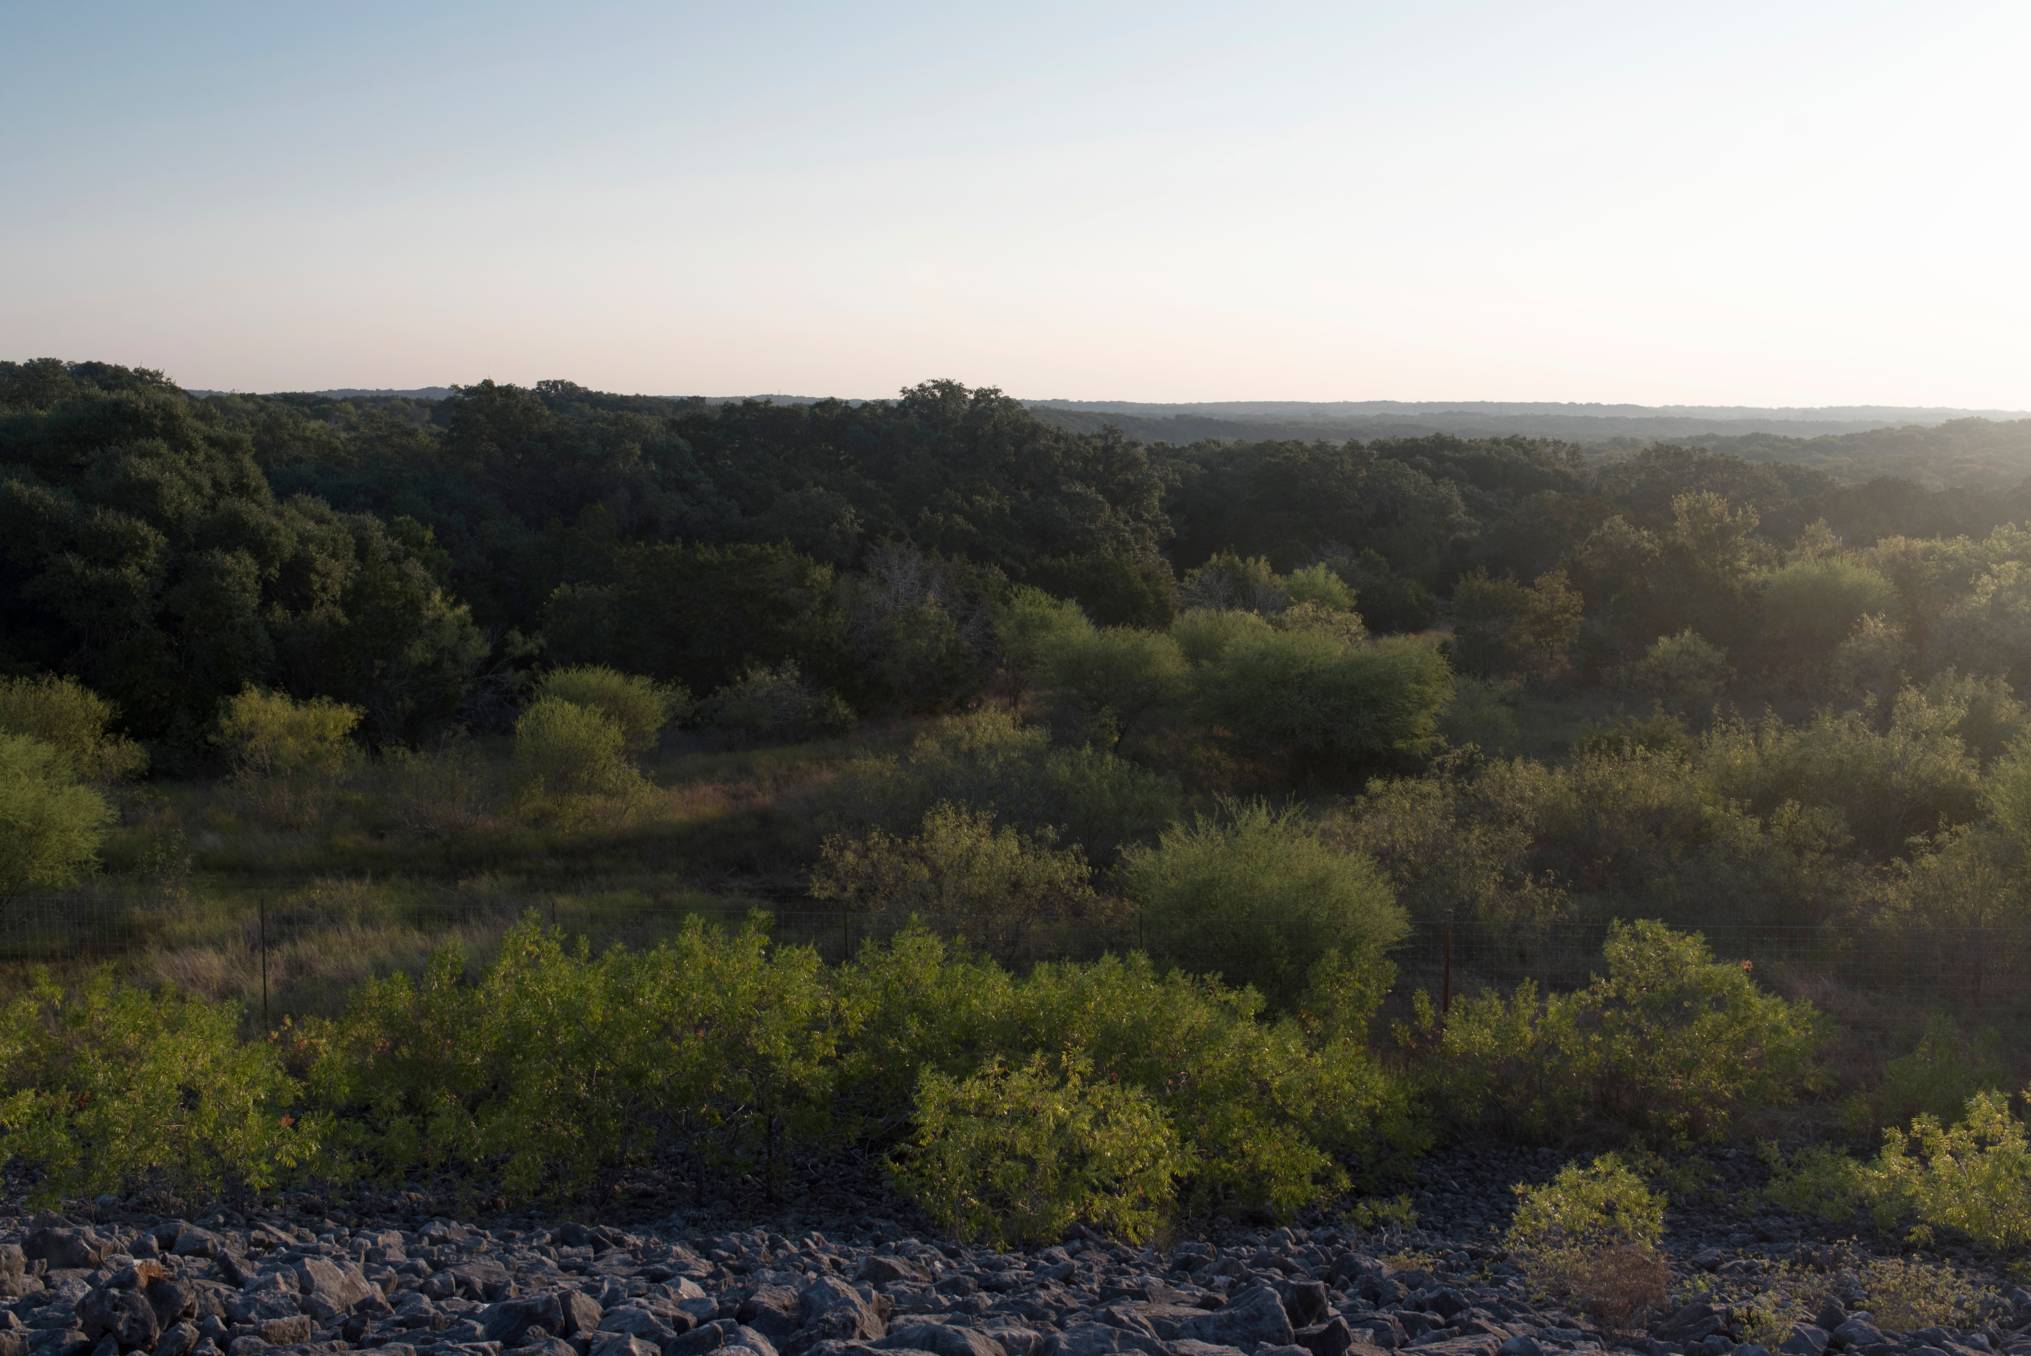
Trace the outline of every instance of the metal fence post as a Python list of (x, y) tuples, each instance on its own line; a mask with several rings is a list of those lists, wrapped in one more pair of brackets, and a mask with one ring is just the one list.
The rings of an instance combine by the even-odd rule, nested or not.
[(1449, 1016), (1452, 997), (1453, 943), (1453, 925), (1449, 914), (1442, 926), (1442, 1001), (1441, 1005), (1442, 1017)]
[(269, 966), (266, 899), (264, 895), (257, 900), (258, 920), (258, 944), (262, 991), (262, 1018), (264, 1027), (270, 1026)]

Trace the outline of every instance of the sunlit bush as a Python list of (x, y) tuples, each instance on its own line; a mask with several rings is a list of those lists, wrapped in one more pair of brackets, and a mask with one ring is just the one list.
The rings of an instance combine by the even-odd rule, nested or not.
[(104, 970), (66, 984), (45, 974), (0, 1013), (0, 1164), (13, 1159), (36, 1173), (35, 1196), (44, 1202), (161, 1185), (180, 1192), (206, 1193), (230, 1186), (266, 1188), (318, 1149), (318, 1126), (295, 1123), (296, 1090), (270, 1046), (241, 1040), (237, 1006), (120, 985)]
[(1428, 1053), (1422, 1067), (1425, 1086), (1454, 1125), (1474, 1125), (1554, 1142), (1580, 1135), (1627, 1136), (1662, 1144), (1721, 1137), (1741, 1111), (1788, 1104), (1814, 1085), (1823, 1024), (1813, 1008), (1759, 990), (1743, 965), (1713, 959), (1703, 938), (1647, 922), (1611, 924), (1604, 952), (1607, 973), (1576, 992), (1542, 994), (1527, 980), (1507, 996), (1495, 993), (1457, 1000), (1443, 1022), (1423, 994), (1410, 1033)]
[(1002, 1247), (1059, 1242), (1074, 1223), (1089, 1224), (1135, 1242), (1144, 1239), (1169, 1218), (1177, 1179), (1186, 1161), (1173, 1129), (1153, 1100), (1143, 1092), (1095, 1080), (1083, 1061), (1067, 1059), (1055, 1065), (1039, 1056), (1013, 1069), (993, 1060), (972, 1076), (957, 1081), (929, 1069), (923, 1074), (915, 1099), (915, 1132), (898, 1157), (897, 1181), (934, 1221), (964, 1238), (986, 1240)]

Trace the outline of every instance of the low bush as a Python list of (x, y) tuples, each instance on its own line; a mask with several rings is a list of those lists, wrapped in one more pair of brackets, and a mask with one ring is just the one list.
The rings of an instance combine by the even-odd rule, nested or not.
[(556, 669), (545, 675), (536, 688), (536, 699), (555, 698), (602, 713), (620, 727), (628, 753), (638, 756), (652, 748), (666, 723), (683, 718), (693, 705), (689, 694), (679, 685), (661, 685), (645, 677), (625, 674), (606, 666), (588, 665)]
[(1783, 1105), (1815, 1086), (1823, 1023), (1813, 1008), (1759, 990), (1743, 965), (1714, 960), (1703, 938), (1647, 922), (1612, 924), (1603, 950), (1607, 972), (1579, 991), (1541, 996), (1528, 980), (1508, 996), (1489, 994), (1458, 1001), (1443, 1022), (1422, 993), (1409, 1035), (1429, 1047), (1423, 1074), (1425, 1089), (1456, 1125), (1480, 1125), (1547, 1141), (1620, 1136), (1660, 1145), (1721, 1137), (1741, 1110)]
[(926, 1069), (915, 1098), (915, 1133), (897, 1157), (897, 1182), (937, 1223), (961, 1236), (1009, 1247), (1059, 1242), (1074, 1223), (1090, 1224), (1132, 1241), (1145, 1239), (1169, 1218), (1185, 1156), (1169, 1122), (1149, 1094), (1095, 1080), (1085, 1062), (1070, 1057), (1055, 1063), (1038, 1056), (1013, 1069), (995, 1059), (963, 1081)]
[(643, 781), (626, 754), (626, 736), (620, 724), (599, 710), (552, 696), (538, 698), (517, 718), (513, 750), (514, 769), (524, 807), (537, 811), (562, 813), (590, 798), (624, 797), (642, 790)]
[(140, 745), (108, 730), (118, 713), (114, 705), (69, 677), (0, 678), (0, 732), (31, 736), (57, 749), (82, 781), (115, 784), (139, 776), (148, 766), (147, 754)]
[(1097, 929), (1107, 921), (1100, 896), (1093, 889), (1090, 869), (1080, 848), (1057, 848), (1054, 831), (1045, 828), (1033, 836), (995, 823), (993, 813), (940, 804), (927, 813), (916, 835), (901, 839), (877, 828), (860, 837), (828, 836), (809, 886), (813, 898), (847, 907), (871, 920), (884, 935), (916, 917), (941, 932), (1005, 956), (1020, 952), (1039, 930), (1076, 923)]
[(360, 751), (350, 738), (363, 717), (361, 709), (321, 697), (299, 701), (281, 693), (249, 687), (229, 701), (219, 719), (216, 738), (226, 751), (237, 779), (256, 812), (278, 824), (296, 826), (312, 821), (329, 801), (339, 778), (359, 761)]
[(1984, 1091), (1968, 1099), (1962, 1119), (1949, 1125), (1927, 1114), (1914, 1119), (1908, 1131), (1891, 1130), (1865, 1178), (1865, 1190), (1879, 1223), (1913, 1222), (1925, 1228), (1949, 1230), (1998, 1253), (2031, 1244), (2031, 1142), (2024, 1122), (2012, 1114), (2009, 1097)]
[(2031, 1137), (2024, 1122), (2013, 1114), (2008, 1096), (1983, 1091), (1968, 1099), (1960, 1119), (1950, 1123), (1930, 1114), (1920, 1114), (1907, 1127), (1886, 1130), (1883, 1147), (1872, 1161), (1859, 1162), (1831, 1148), (1815, 1146), (1777, 1164), (1767, 1195), (1774, 1203), (1832, 1222), (1848, 1222), (1866, 1210), (1880, 1229), (1906, 1229), (1922, 1240), (1941, 1230), (1996, 1252), (2006, 1252), (2031, 1242)]
[(26, 1165), (35, 1174), (34, 1198), (46, 1203), (157, 1184), (181, 1193), (204, 1194), (228, 1187), (264, 1189), (318, 1152), (322, 1121), (296, 1122), (297, 1090), (271, 1046), (240, 1039), (238, 1006), (120, 985), (103, 969), (71, 985), (44, 974), (0, 1013), (0, 1160)]
[(935, 806), (945, 803), (994, 813), (998, 823), (1033, 835), (1054, 828), (1063, 844), (1081, 846), (1095, 866), (1111, 865), (1125, 844), (1150, 838), (1177, 816), (1182, 797), (1176, 782), (1102, 749), (1053, 747), (1045, 729), (1023, 725), (1007, 713), (989, 711), (947, 719), (916, 740), (905, 756), (861, 759), (835, 781), (809, 818), (831, 832), (859, 833), (876, 827), (898, 836), (912, 833)]
[(58, 888), (72, 884), (95, 868), (102, 840), (115, 815), (99, 792), (80, 783), (68, 759), (55, 747), (31, 736), (0, 733), (0, 898), (20, 892)]
[(1534, 1284), (1557, 1297), (1579, 1304), (1609, 1327), (1625, 1328), (1641, 1315), (1661, 1309), (1669, 1298), (1670, 1272), (1657, 1250), (1663, 1231), (1664, 1201), (1618, 1158), (1605, 1154), (1585, 1166), (1571, 1162), (1548, 1184), (1516, 1186), (1518, 1203), (1504, 1241)]
[(700, 718), (710, 727), (754, 742), (794, 742), (843, 733), (854, 725), (855, 715), (843, 699), (808, 682), (794, 661), (786, 661), (778, 666), (750, 665), (731, 682), (712, 693), (699, 707)]
[(1303, 992), (1316, 965), (1335, 954), (1354, 965), (1342, 978), (1359, 976), (1358, 992), (1346, 994), (1362, 1022), (1380, 1002), (1395, 974), (1386, 953), (1408, 930), (1408, 921), (1385, 877), (1367, 857), (1333, 847), (1301, 815), (1256, 802), (1227, 805), (1219, 817), (1204, 817), (1166, 831), (1154, 846), (1133, 848), (1124, 856), (1117, 876), (1123, 893), (1135, 908), (1140, 936), (1154, 954), (1193, 969), (1216, 971), (1233, 984), (1254, 986), (1273, 1002), (1289, 1008)]

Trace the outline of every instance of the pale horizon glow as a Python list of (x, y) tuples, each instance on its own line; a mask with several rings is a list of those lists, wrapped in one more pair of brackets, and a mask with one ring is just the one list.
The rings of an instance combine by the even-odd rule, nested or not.
[(942, 376), (1033, 398), (1140, 400), (1519, 400), (1800, 406), (1870, 404), (2031, 409), (2031, 176), (2024, 172), (2023, 54), (2031, 49), (2031, 7), (2014, 1), (1724, 0), (1701, 6), (1519, 0), (1209, 4), (615, 4), (13, 5), (6, 16), (0, 358), (51, 356), (158, 367), (186, 386), (247, 390), (420, 386), (561, 378), (626, 392), (874, 396)]

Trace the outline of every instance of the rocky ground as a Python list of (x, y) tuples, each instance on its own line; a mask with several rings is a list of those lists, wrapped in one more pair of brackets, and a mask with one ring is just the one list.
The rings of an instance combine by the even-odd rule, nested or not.
[(1946, 1356), (2031, 1356), (2031, 1294), (1994, 1275), (1985, 1302), (1956, 1328), (1891, 1333), (1870, 1319), (1867, 1294), (1835, 1283), (1807, 1321), (1755, 1332), (1726, 1298), (1753, 1292), (1785, 1264), (1827, 1267), (1827, 1245), (1799, 1224), (1680, 1209), (1671, 1220), (1681, 1296), (1639, 1331), (1610, 1332), (1535, 1297), (1497, 1244), (1512, 1181), (1549, 1176), (1558, 1159), (1509, 1154), (1430, 1164), (1415, 1198), (1420, 1223), (1379, 1233), (1326, 1222), (1304, 1228), (1225, 1229), (1145, 1248), (1086, 1237), (1013, 1255), (932, 1240), (917, 1226), (865, 1216), (826, 1223), (782, 1212), (765, 1224), (713, 1228), (692, 1214), (617, 1223), (424, 1219), (397, 1208), (327, 1219), (302, 1199), (261, 1214), (168, 1219), (107, 1201), (87, 1217), (0, 1217), (0, 1356), (253, 1356), (271, 1349), (554, 1356), (844, 1356), (923, 1352), (944, 1356), (1362, 1356), (1407, 1349), (1423, 1356), (1545, 1356), (1554, 1351), (1640, 1351), (1652, 1356), (1770, 1356), (1747, 1339), (1760, 1335), (1789, 1356), (1883, 1356), (1910, 1351)]

